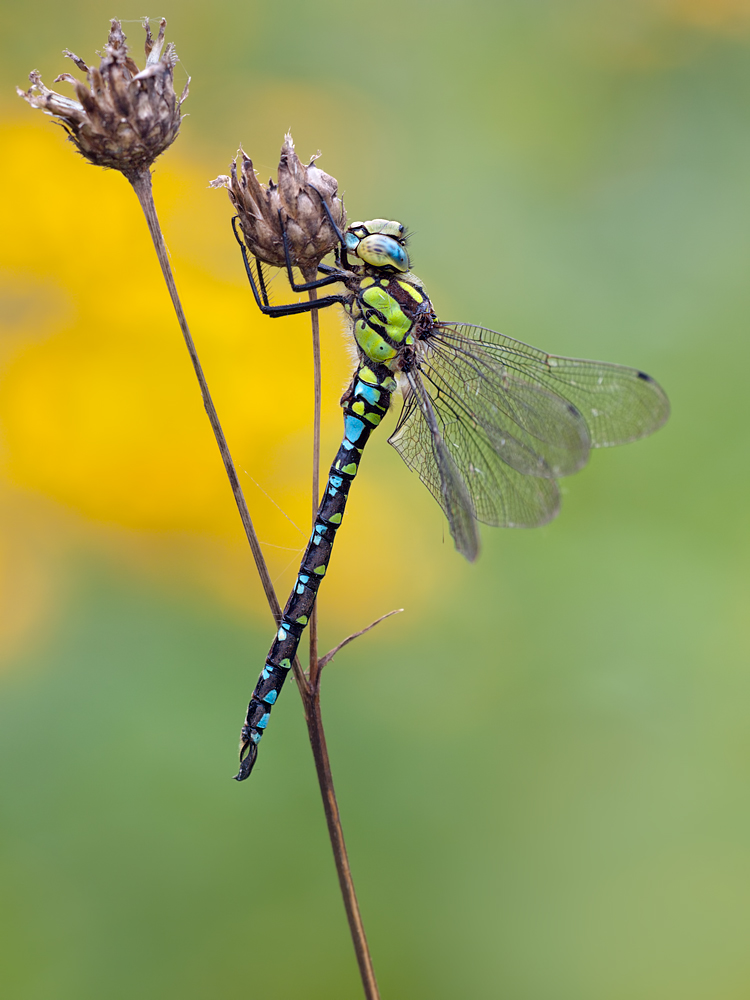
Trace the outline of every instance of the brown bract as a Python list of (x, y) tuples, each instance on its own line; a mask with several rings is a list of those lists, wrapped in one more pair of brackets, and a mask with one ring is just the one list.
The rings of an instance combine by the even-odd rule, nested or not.
[(271, 179), (267, 187), (258, 181), (251, 159), (240, 148), (237, 158), (231, 165), (231, 176), (222, 175), (211, 182), (211, 187), (226, 187), (233, 205), (237, 212), (246, 244), (251, 254), (268, 264), (285, 268), (282, 221), (286, 231), (292, 261), (306, 274), (314, 273), (322, 258), (337, 246), (338, 238), (323, 206), (324, 201), (341, 232), (347, 223), (343, 203), (337, 196), (338, 181), (315, 166), (316, 155), (306, 166), (298, 159), (291, 136), (287, 134), (281, 151), (277, 185)]
[(145, 170), (177, 137), (181, 120), (180, 106), (189, 93), (187, 83), (179, 100), (175, 96), (173, 76), (177, 57), (173, 43), (164, 46), (166, 21), (162, 18), (157, 39), (153, 38), (148, 21), (144, 19), (146, 64), (141, 71), (128, 53), (120, 22), (114, 19), (99, 68), (90, 68), (78, 56), (67, 50), (63, 51), (86, 75), (89, 86), (66, 72), (54, 80), (73, 84), (77, 100), (73, 100), (48, 89), (43, 83), (38, 70), (30, 73), (31, 87), (26, 93), (18, 87), (18, 93), (32, 106), (57, 117), (82, 155), (96, 165), (120, 170), (131, 179)]

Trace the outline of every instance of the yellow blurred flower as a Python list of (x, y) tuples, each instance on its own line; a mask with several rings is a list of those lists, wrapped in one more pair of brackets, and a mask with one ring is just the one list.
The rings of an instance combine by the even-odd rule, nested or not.
[[(0, 591), (13, 591), (23, 614), (4, 601), (0, 610), (0, 643), (21, 635), (46, 606), (60, 557), (69, 546), (93, 545), (126, 564), (175, 586), (203, 587), (235, 606), (268, 618), (247, 545), (140, 210), (129, 184), (117, 173), (94, 169), (73, 155), (57, 130), (37, 121), (5, 128), (1, 166), (3, 190), (16, 192), (6, 209), (9, 237), (0, 245), (0, 294), (4, 303), (0, 427), (2, 434), (0, 505), (8, 515), (0, 532)], [(309, 447), (312, 400), (309, 317), (270, 320), (257, 313), (236, 254), (225, 199), (206, 189), (207, 169), (180, 162), (175, 150), (155, 174), (155, 196), (189, 322), (283, 605), (308, 534), (311, 516)], [(377, 513), (389, 502), (388, 488), (363, 472), (321, 597), (327, 621), (357, 627), (429, 585), (419, 557), (401, 560), (396, 589), (381, 556), (371, 572), (373, 524), (385, 547), (420, 549), (420, 526)], [(324, 374), (323, 472), (340, 438), (341, 418), (338, 398), (352, 368), (334, 309), (321, 313)], [(277, 302), (285, 296), (283, 275), (273, 284)]]

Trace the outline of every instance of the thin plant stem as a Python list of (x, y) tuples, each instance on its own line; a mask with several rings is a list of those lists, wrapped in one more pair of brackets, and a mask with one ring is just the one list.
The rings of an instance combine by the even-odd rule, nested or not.
[(366, 1000), (381, 1000), (353, 881), (344, 839), (342, 825), (334, 788), (320, 708), (320, 689), (317, 685), (314, 690), (303, 696), (307, 725), (322, 797), (333, 853), (351, 935)]
[[(127, 177), (133, 187), (145, 216), (148, 227), (184, 340), (199, 384), (204, 406), (216, 440), (269, 607), (276, 623), (281, 621), (282, 613), (236, 471), (197, 353), (178, 294), (163, 236), (154, 204), (150, 171), (145, 169)], [(296, 680), (302, 692), (308, 687), (298, 657), (293, 665)]]
[[(312, 521), (314, 526), (320, 500), (320, 443), (321, 421), (322, 378), (321, 367), (319, 310), (314, 308), (311, 313), (314, 379), (313, 461), (312, 478)], [(319, 670), (318, 663), (318, 614), (316, 601), (310, 617), (309, 632), (309, 677), (312, 690), (316, 687)], [(315, 301), (317, 297), (317, 289), (310, 289), (308, 293), (310, 301)]]
[(395, 614), (402, 613), (404, 608), (391, 611), (380, 617), (364, 628), (350, 635), (339, 643), (323, 656), (319, 658), (319, 670), (321, 671), (334, 657), (338, 652), (355, 639), (365, 634), (382, 622)]
[[(322, 664), (318, 657), (317, 632), (317, 600), (310, 618), (310, 656), (307, 688), (302, 693), (306, 721), (317, 774), (335, 863), (347, 918), (366, 1000), (379, 1000), (379, 992), (349, 863), (326, 743), (320, 704), (320, 672)], [(314, 373), (313, 471), (312, 476), (312, 511), (314, 525), (320, 501), (320, 485), (319, 480), (321, 413), (321, 368), (319, 310), (313, 308), (311, 315)], [(317, 289), (311, 289), (308, 294), (311, 301), (317, 299)]]

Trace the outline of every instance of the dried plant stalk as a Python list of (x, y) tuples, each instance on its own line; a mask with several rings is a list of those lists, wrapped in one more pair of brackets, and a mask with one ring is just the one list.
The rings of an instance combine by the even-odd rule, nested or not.
[[(162, 19), (156, 40), (144, 19), (146, 66), (141, 71), (128, 53), (120, 21), (113, 20), (99, 68), (91, 68), (79, 57), (66, 49), (65, 53), (87, 77), (87, 84), (66, 73), (55, 79), (73, 85), (77, 101), (47, 89), (37, 71), (30, 73), (31, 88), (17, 92), (33, 107), (57, 118), (80, 153), (93, 164), (121, 171), (132, 185), (143, 210), (167, 287), (197, 377), (204, 403), (272, 614), (277, 623), (281, 618), (281, 610), (202, 369), (176, 287), (153, 198), (149, 167), (176, 139), (181, 121), (181, 106), (188, 93), (188, 82), (178, 100), (174, 90), (174, 68), (178, 58), (173, 44), (165, 45), (166, 20)], [(280, 224), (281, 210), (287, 218), (288, 246), (304, 275), (314, 274), (318, 263), (336, 244), (336, 234), (322, 205), (324, 200), (333, 219), (341, 229), (346, 224), (342, 203), (336, 196), (337, 182), (314, 165), (315, 156), (306, 167), (298, 159), (289, 135), (282, 150), (278, 184), (264, 190), (256, 180), (251, 161), (243, 155), (240, 180), (233, 162), (231, 178), (218, 178), (213, 186), (226, 185), (239, 212), (245, 238), (253, 253), (269, 263), (286, 262)], [(292, 667), (302, 696), (330, 836), (351, 933), (367, 1000), (380, 1000), (347, 857), (320, 712), (318, 650), (313, 651), (313, 684), (304, 674), (296, 656)], [(314, 495), (318, 494), (317, 474), (320, 416), (319, 348), (316, 352), (315, 451), (316, 472)]]

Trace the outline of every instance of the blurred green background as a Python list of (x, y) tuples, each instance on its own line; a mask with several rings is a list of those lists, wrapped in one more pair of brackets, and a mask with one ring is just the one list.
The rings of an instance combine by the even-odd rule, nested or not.
[[(243, 142), (265, 180), (274, 171), (284, 131), (290, 127), (302, 158), (322, 148), (321, 166), (338, 177), (351, 217), (397, 217), (413, 230), (412, 257), (441, 317), (483, 324), (554, 352), (634, 364), (658, 377), (673, 401), (671, 422), (651, 440), (595, 455), (586, 471), (567, 481), (561, 518), (537, 532), (484, 531), (481, 561), (468, 568), (453, 551), (435, 503), (378, 434), (369, 448), (321, 601), (323, 649), (393, 606), (408, 609), (342, 653), (324, 680), (324, 715), (351, 859), (383, 998), (494, 1000), (740, 1000), (750, 993), (748, 737), (748, 321), (750, 313), (750, 5), (744, 0), (575, 0), (270, 4), (162, 2), (181, 60), (176, 81), (193, 78), (181, 138), (156, 166), (155, 192), (184, 300), (280, 591), (286, 595), (308, 520), (309, 352), (305, 322), (257, 318), (229, 229), (226, 193), (206, 190)], [(136, 203), (121, 177), (85, 165), (48, 121), (12, 95), (35, 66), (48, 84), (69, 65), (63, 46), (92, 62), (113, 17), (142, 14), (97, 3), (6, 3), (1, 38), (4, 210), (0, 492), (3, 995), (21, 1000), (248, 997), (344, 1000), (360, 994), (298, 696), (291, 686), (278, 706), (251, 783), (232, 783), (236, 732), (273, 633)], [(336, 403), (348, 364), (335, 315), (325, 318), (326, 459), (340, 432)], [(138, 60), (142, 33), (136, 21), (124, 25)], [(290, 529), (266, 494), (303, 527)]]

